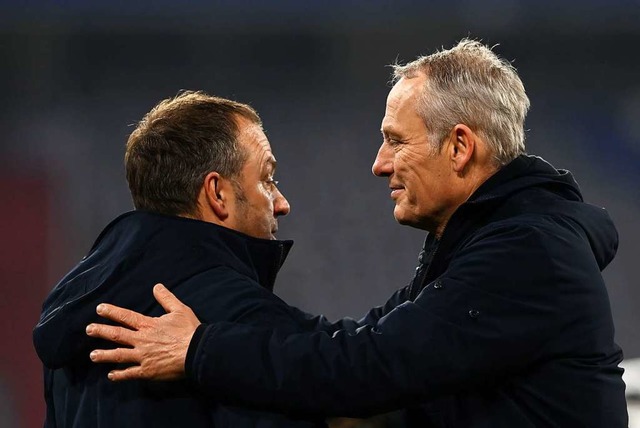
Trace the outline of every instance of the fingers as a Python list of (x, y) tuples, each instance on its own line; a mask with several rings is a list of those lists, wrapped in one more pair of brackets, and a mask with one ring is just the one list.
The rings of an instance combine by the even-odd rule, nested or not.
[(164, 308), (167, 313), (170, 313), (180, 309), (184, 308), (185, 306), (180, 300), (176, 298), (174, 294), (169, 291), (163, 284), (159, 283), (154, 286), (153, 291), (154, 296), (160, 305)]
[(134, 379), (151, 379), (151, 377), (146, 375), (142, 368), (139, 366), (134, 366), (121, 370), (113, 370), (109, 372), (107, 376), (109, 380), (116, 382)]
[(101, 349), (95, 350), (90, 353), (90, 359), (95, 363), (139, 363), (140, 361), (139, 353), (134, 349), (124, 348), (120, 348), (116, 349), (104, 350)]
[(126, 345), (132, 345), (133, 335), (134, 331), (122, 327), (93, 323), (86, 326), (86, 334), (89, 336), (103, 339)]
[[(108, 362), (127, 363), (139, 363), (140, 359), (135, 353), (127, 351), (133, 351), (135, 350), (119, 349), (114, 350), (95, 350), (91, 352), (90, 357), (94, 363)], [(121, 381), (137, 379), (154, 379), (154, 377), (149, 371), (144, 369), (141, 365), (134, 365), (129, 367), (110, 371), (107, 376), (109, 380), (116, 382)]]
[(105, 318), (134, 329), (139, 329), (149, 317), (147, 317), (134, 311), (109, 304), (104, 303), (97, 305), (96, 311), (98, 315)]

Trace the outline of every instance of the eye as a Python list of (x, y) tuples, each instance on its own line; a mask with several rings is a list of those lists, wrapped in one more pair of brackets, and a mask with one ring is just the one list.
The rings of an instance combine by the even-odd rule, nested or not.
[(395, 138), (392, 138), (388, 136), (384, 136), (383, 142), (387, 144), (392, 147), (397, 146), (403, 144), (403, 141), (399, 140)]
[(279, 183), (279, 181), (272, 179), (267, 179), (263, 181), (267, 184), (267, 185), (269, 189), (274, 190)]

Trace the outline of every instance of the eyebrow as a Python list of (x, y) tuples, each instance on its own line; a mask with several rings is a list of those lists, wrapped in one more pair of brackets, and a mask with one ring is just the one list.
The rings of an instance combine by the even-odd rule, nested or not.
[(381, 132), (383, 136), (390, 136), (399, 137), (401, 136), (392, 126), (388, 125), (385, 128), (384, 125), (381, 129)]
[(264, 161), (263, 165), (266, 166), (270, 166), (272, 171), (273, 171), (276, 169), (277, 165), (277, 161), (273, 155), (270, 155), (272, 156), (268, 158)]

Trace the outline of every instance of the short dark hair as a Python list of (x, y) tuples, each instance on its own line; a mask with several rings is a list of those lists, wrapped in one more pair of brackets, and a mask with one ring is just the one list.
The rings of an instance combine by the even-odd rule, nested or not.
[(197, 199), (205, 176), (213, 171), (232, 179), (238, 175), (246, 159), (246, 153), (238, 144), (238, 116), (244, 117), (257, 124), (262, 124), (257, 112), (250, 106), (226, 99), (209, 95), (203, 92), (185, 91), (174, 97), (160, 101), (139, 123), (127, 141), (125, 157), (126, 175), (135, 208), (170, 215), (198, 215)]

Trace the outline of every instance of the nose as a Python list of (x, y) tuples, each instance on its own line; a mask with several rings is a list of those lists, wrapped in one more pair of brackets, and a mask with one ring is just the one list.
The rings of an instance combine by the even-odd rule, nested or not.
[(279, 190), (277, 190), (277, 194), (274, 203), (274, 217), (282, 216), (286, 216), (291, 210), (289, 202)]
[(393, 172), (393, 155), (391, 147), (385, 142), (383, 142), (379, 149), (376, 157), (372, 167), (372, 173), (376, 176), (381, 177), (390, 176)]

